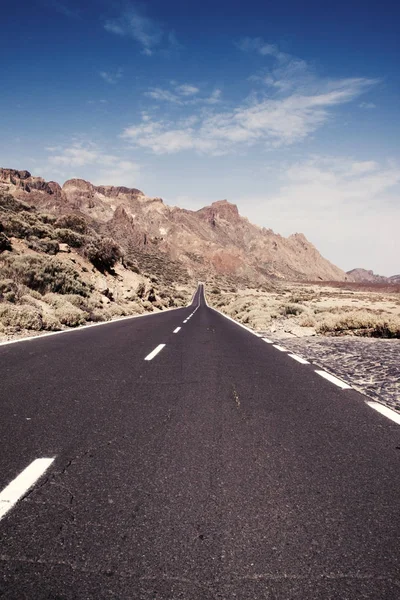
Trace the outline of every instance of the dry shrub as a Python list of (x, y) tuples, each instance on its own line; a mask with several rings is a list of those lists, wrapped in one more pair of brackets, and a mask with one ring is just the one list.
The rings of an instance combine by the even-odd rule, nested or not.
[(55, 234), (59, 242), (68, 244), (71, 247), (78, 248), (84, 246), (87, 241), (87, 236), (76, 232), (71, 229), (65, 228), (55, 228)]
[(303, 313), (305, 311), (305, 307), (300, 305), (294, 304), (287, 304), (280, 308), (282, 314), (288, 316), (292, 316), (290, 315), (296, 316)]
[(84, 250), (86, 256), (99, 271), (103, 272), (112, 270), (116, 263), (124, 256), (121, 247), (111, 238), (102, 238), (88, 243)]
[(55, 315), (50, 313), (44, 312), (42, 315), (42, 327), (44, 330), (51, 331), (57, 331), (62, 329), (62, 325), (60, 321)]
[(66, 214), (58, 218), (55, 222), (55, 227), (60, 229), (64, 229), (71, 230), (77, 233), (82, 234), (86, 234), (89, 228), (87, 222), (84, 217), (74, 214)]
[(314, 316), (310, 314), (303, 314), (299, 321), (299, 325), (302, 327), (315, 327), (316, 325), (316, 320)]
[(18, 330), (25, 329), (38, 331), (38, 330), (42, 329), (42, 318), (40, 312), (34, 307), (23, 305), (17, 306), (9, 304), (0, 304), (0, 321), (4, 327), (10, 327)]
[(400, 319), (395, 317), (387, 317), (369, 312), (365, 311), (354, 311), (356, 312), (326, 316), (319, 324), (317, 329), (318, 333), (339, 335), (350, 332), (356, 335), (372, 337), (400, 338)]
[(34, 236), (27, 240), (27, 244), (29, 248), (35, 251), (39, 252), (43, 252), (52, 255), (56, 255), (59, 251), (59, 243), (55, 240), (48, 238), (40, 239)]
[(0, 277), (8, 278), (19, 284), (23, 284), (32, 289), (44, 294), (48, 292), (53, 292), (61, 294), (72, 293), (84, 296), (88, 296), (90, 290), (86, 284), (80, 279), (78, 272), (74, 270), (71, 266), (66, 264), (54, 257), (29, 255), (9, 255), (0, 267)]
[(85, 324), (86, 322), (87, 313), (84, 312), (67, 302), (66, 304), (55, 309), (55, 315), (61, 324), (71, 327), (76, 327)]
[(10, 241), (6, 234), (0, 231), (0, 253), (6, 251), (10, 251), (12, 250), (12, 246)]

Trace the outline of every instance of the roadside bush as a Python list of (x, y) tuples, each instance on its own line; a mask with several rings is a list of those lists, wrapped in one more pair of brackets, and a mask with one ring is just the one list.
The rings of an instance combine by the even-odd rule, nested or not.
[(294, 304), (287, 304), (282, 307), (281, 311), (283, 315), (292, 316), (290, 315), (296, 316), (304, 312), (305, 308), (303, 306)]
[(121, 247), (111, 238), (102, 238), (95, 242), (91, 242), (85, 247), (84, 252), (86, 256), (98, 270), (102, 272), (111, 270), (119, 260), (124, 256)]
[(64, 303), (66, 304), (58, 306), (55, 310), (55, 315), (61, 324), (71, 327), (75, 327), (86, 323), (87, 314), (81, 310), (69, 303)]
[(22, 329), (35, 330), (37, 331), (42, 329), (42, 320), (40, 312), (33, 307), (24, 305), (16, 306), (8, 304), (0, 305), (0, 322), (6, 327), (11, 327), (18, 330)]
[(61, 229), (68, 229), (80, 234), (86, 234), (88, 231), (88, 225), (84, 217), (74, 214), (66, 214), (58, 218), (55, 222), (55, 227)]
[(0, 268), (0, 277), (9, 278), (16, 282), (24, 285), (43, 294), (50, 292), (62, 294), (73, 293), (88, 297), (90, 290), (87, 285), (79, 278), (79, 274), (73, 268), (54, 257), (27, 255), (19, 255), (15, 256), (9, 255)]
[(356, 311), (352, 313), (347, 313), (340, 315), (334, 315), (326, 316), (319, 324), (317, 329), (318, 333), (340, 335), (350, 332), (355, 335), (371, 337), (400, 338), (400, 320), (397, 318), (389, 318), (364, 311)]

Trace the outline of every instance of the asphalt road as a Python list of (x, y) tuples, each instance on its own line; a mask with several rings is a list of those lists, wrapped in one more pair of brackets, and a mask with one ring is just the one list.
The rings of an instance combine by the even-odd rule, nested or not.
[[(400, 426), (371, 409), (357, 391), (339, 388), (315, 373), (315, 367), (299, 363), (205, 305), (201, 286), (191, 307), (0, 347), (0, 492), (37, 458), (55, 458), (44, 475), (0, 521), (0, 598), (20, 600), (119, 599), (123, 600), (400, 599), (400, 570)], [(161, 344), (166, 344), (151, 360), (144, 360)]]

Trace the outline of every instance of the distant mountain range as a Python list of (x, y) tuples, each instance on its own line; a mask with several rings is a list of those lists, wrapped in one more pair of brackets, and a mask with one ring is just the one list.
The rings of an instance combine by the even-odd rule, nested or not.
[(207, 280), (211, 277), (221, 277), (236, 284), (257, 285), (272, 279), (289, 280), (325, 280), (344, 281), (348, 279), (346, 273), (325, 259), (303, 234), (295, 233), (286, 238), (268, 229), (256, 226), (240, 215), (236, 206), (225, 200), (217, 201), (197, 211), (167, 206), (162, 199), (148, 197), (138, 189), (110, 186), (95, 186), (85, 180), (73, 179), (66, 181), (62, 187), (57, 183), (32, 176), (29, 172), (10, 169), (0, 169), (0, 188), (17, 198), (43, 211), (59, 214), (75, 213), (84, 216), (93, 228), (101, 234), (111, 235), (122, 247), (126, 254), (138, 260), (149, 260), (153, 254), (163, 255), (176, 264), (191, 277)]
[(213, 276), (222, 277), (231, 282), (244, 285), (257, 285), (273, 279), (290, 280), (352, 281), (356, 282), (396, 284), (400, 283), (400, 275), (386, 277), (361, 268), (352, 269), (346, 273), (323, 257), (302, 233), (296, 233), (286, 238), (268, 229), (256, 226), (240, 215), (236, 206), (225, 200), (217, 201), (197, 211), (193, 211), (166, 205), (161, 198), (151, 198), (138, 189), (113, 186), (96, 186), (85, 180), (73, 179), (66, 181), (62, 187), (58, 183), (33, 176), (27, 171), (0, 168), (0, 189), (41, 210), (59, 215), (71, 213), (82, 215), (99, 234), (112, 236), (121, 246), (126, 254), (138, 262), (151, 265), (153, 256), (165, 257), (167, 264), (173, 263), (175, 271), (178, 265), (185, 277), (207, 279)]
[(347, 272), (350, 280), (356, 282), (377, 283), (400, 284), (400, 274), (388, 277), (375, 274), (372, 270), (368, 270), (361, 268), (357, 268), (351, 270)]

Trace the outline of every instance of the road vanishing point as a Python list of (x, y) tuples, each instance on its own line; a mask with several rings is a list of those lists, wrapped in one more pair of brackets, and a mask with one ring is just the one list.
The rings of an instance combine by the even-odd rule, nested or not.
[(368, 404), (368, 399), (328, 373), (245, 329), (208, 306), (200, 284), (189, 307), (0, 346), (0, 598), (15, 600), (168, 600), (383, 600), (400, 599), (400, 424)]

